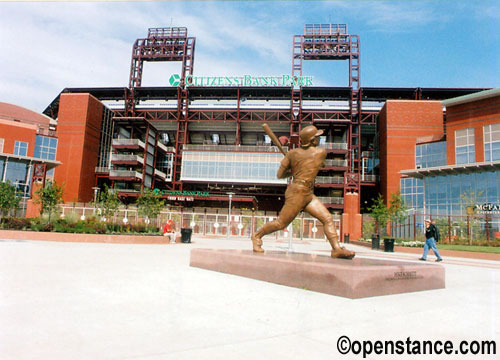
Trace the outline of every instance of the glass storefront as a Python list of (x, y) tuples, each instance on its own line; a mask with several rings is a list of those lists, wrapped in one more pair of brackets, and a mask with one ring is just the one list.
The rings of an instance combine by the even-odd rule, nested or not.
[(237, 152), (209, 152), (183, 151), (181, 180), (186, 181), (197, 181), (247, 183), (270, 184), (286, 184), (288, 179), (277, 179), (276, 175), (283, 157), (280, 153), (259, 153)]
[(467, 215), (466, 211), (466, 207), (474, 204), (480, 204), (489, 203), (496, 204), (500, 203), (500, 171), (483, 172), (463, 174), (440, 176), (426, 177), (422, 180), (423, 182), (425, 206), (425, 213), (429, 214), (452, 215)]

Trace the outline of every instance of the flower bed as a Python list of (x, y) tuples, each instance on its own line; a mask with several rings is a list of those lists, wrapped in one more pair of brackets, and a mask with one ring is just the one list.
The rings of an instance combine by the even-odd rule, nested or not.
[(161, 236), (160, 230), (156, 226), (141, 224), (125, 224), (102, 222), (98, 221), (94, 218), (88, 218), (84, 220), (80, 220), (74, 221), (66, 219), (58, 219), (49, 223), (39, 218), (34, 219), (6, 217), (1, 220), (0, 225), (0, 229), (5, 230), (19, 230), (39, 232), (53, 232), (62, 233), (85, 234), (113, 234)]

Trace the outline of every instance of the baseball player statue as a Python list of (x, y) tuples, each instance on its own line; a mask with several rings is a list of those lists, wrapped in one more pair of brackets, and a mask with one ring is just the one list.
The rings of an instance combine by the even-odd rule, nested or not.
[(326, 236), (332, 248), (331, 257), (336, 258), (353, 259), (355, 253), (339, 246), (338, 238), (332, 215), (314, 194), (314, 181), (320, 168), (324, 167), (326, 156), (326, 150), (318, 147), (319, 137), (323, 132), (314, 126), (307, 126), (299, 132), (301, 147), (285, 153), (275, 136), (265, 123), (264, 129), (285, 156), (277, 173), (278, 178), (292, 177), (292, 182), (288, 185), (285, 195), (285, 203), (277, 219), (267, 223), (259, 230), (252, 235), (253, 251), (259, 253), (265, 252), (262, 248), (262, 236), (284, 229), (298, 215), (300, 211), (304, 210), (319, 220), (323, 225)]

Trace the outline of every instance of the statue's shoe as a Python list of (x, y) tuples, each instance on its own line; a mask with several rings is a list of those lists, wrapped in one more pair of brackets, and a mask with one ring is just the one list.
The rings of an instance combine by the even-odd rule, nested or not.
[(253, 234), (251, 238), (253, 246), (253, 251), (259, 253), (263, 253), (264, 251), (261, 246), (262, 244), (262, 240), (254, 235)]
[(332, 258), (353, 259), (355, 255), (355, 252), (351, 251), (348, 250), (343, 247), (340, 247), (342, 248), (332, 250), (331, 255)]

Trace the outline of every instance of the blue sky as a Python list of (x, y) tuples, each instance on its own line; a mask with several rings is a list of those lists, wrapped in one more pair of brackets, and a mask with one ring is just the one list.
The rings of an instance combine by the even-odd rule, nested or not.
[[(40, 112), (66, 87), (107, 87), (128, 85), (131, 51), (135, 39), (145, 37), (149, 27), (187, 26), (190, 36), (196, 37), (194, 74), (200, 76), (282, 75), (291, 73), (292, 36), (303, 33), (304, 23), (337, 23), (348, 24), (349, 33), (359, 35), (361, 44), (361, 86), (400, 87), (499, 87), (499, 49), (500, 7), (497, 1), (352, 1), (233, 1), (111, 2), (14, 2), (0, 2), (0, 101), (20, 105)], [(347, 86), (348, 81), (347, 62), (307, 61), (304, 65), (304, 75), (313, 75), (315, 85)], [(180, 63), (145, 63), (143, 86), (167, 86), (170, 74), (180, 72)]]

